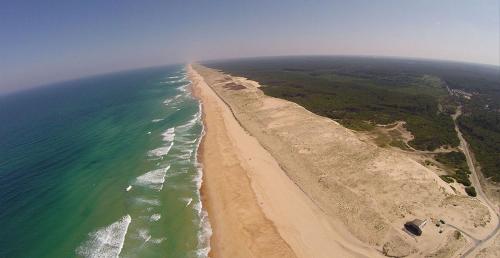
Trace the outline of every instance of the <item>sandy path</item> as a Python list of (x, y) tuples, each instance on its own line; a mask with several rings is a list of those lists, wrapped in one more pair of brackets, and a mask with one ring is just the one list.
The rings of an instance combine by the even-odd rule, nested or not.
[(333, 223), (327, 219), (325, 214), (295, 185), (280, 167), (276, 161), (258, 142), (241, 127), (229, 109), (195, 71), (189, 68), (195, 94), (202, 101), (204, 110), (204, 121), (207, 132), (203, 141), (201, 157), (204, 167), (204, 186), (203, 193), (214, 232), (212, 239), (212, 257), (291, 257), (295, 256), (300, 257), (378, 257), (378, 253), (351, 235), (340, 223)]

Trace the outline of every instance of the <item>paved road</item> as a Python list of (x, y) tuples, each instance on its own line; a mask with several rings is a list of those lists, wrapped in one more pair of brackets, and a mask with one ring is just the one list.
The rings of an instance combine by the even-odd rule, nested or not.
[(497, 224), (495, 228), (489, 235), (482, 239), (478, 239), (472, 238), (474, 242), (466, 251), (461, 254), (461, 257), (467, 257), (473, 252), (482, 246), (486, 242), (487, 242), (492, 238), (499, 232), (500, 228), (500, 215), (499, 208), (490, 201), (482, 189), (476, 169), (474, 165), (470, 149), (468, 144), (464, 138), (458, 127), (456, 119), (462, 114), (462, 108), (463, 107), (459, 106), (456, 113), (452, 116), (454, 121), (456, 131), (463, 151), (466, 157), (467, 162), (469, 169), (471, 173), (470, 177), (472, 185), (475, 187), (478, 199), (482, 201), (485, 205), (489, 207), (493, 213), (497, 218), (496, 222)]

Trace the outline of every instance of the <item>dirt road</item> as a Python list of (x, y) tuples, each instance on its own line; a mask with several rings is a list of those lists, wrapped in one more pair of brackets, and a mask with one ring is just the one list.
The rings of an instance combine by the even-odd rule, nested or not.
[(473, 242), (473, 244), (468, 249), (461, 253), (461, 257), (468, 257), (476, 251), (480, 250), (484, 245), (494, 238), (498, 233), (500, 229), (500, 217), (499, 208), (490, 201), (484, 192), (480, 183), (479, 178), (471, 153), (469, 146), (462, 134), (458, 126), (457, 121), (458, 117), (462, 114), (462, 107), (458, 106), (456, 113), (452, 116), (455, 126), (455, 130), (460, 141), (460, 145), (466, 157), (467, 162), (469, 169), (471, 173), (470, 177), (472, 185), (475, 187), (478, 199), (482, 201), (490, 210), (494, 216), (492, 216), (492, 219), (496, 220), (496, 226), (492, 232), (482, 239)]

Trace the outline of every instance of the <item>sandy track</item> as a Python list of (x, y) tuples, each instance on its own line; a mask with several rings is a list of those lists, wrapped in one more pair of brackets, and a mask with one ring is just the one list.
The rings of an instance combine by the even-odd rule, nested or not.
[[(465, 251), (461, 255), (461, 257), (468, 257), (472, 254), (484, 247), (490, 246), (495, 244), (495, 236), (497, 236), (500, 229), (500, 215), (498, 210), (498, 206), (493, 203), (484, 192), (481, 185), (479, 178), (478, 172), (476, 170), (474, 159), (471, 154), (472, 152), (470, 149), (468, 144), (460, 130), (457, 123), (457, 119), (462, 113), (462, 108), (463, 107), (459, 106), (456, 113), (452, 116), (455, 125), (455, 129), (458, 137), (460, 141), (460, 146), (466, 156), (467, 164), (471, 173), (470, 177), (472, 184), (475, 188), (477, 193), (477, 198), (483, 201), (487, 205), (490, 210), (490, 214), (494, 214), (491, 222), (497, 226), (486, 236), (482, 239), (476, 241)], [(498, 246), (495, 247), (499, 250)]]
[(351, 235), (340, 222), (335, 227), (327, 217), (287, 176), (272, 156), (250, 135), (240, 126), (229, 109), (195, 71), (189, 69), (195, 94), (203, 102), (204, 118), (206, 134), (201, 145), (201, 158), (204, 168), (204, 176), (203, 193), (213, 230), (211, 257), (331, 257), (334, 253), (336, 257), (378, 257), (378, 253)]

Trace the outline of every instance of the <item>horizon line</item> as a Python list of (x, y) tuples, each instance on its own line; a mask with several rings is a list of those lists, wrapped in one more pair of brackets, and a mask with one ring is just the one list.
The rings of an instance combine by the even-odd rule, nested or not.
[(157, 68), (165, 66), (184, 65), (195, 63), (199, 63), (221, 61), (230, 61), (244, 59), (284, 58), (289, 57), (350, 57), (373, 58), (409, 60), (421, 61), (444, 62), (479, 66), (483, 66), (500, 69), (500, 64), (483, 63), (479, 63), (468, 61), (448, 59), (438, 59), (422, 57), (401, 56), (385, 55), (375, 55), (353, 54), (284, 54), (282, 55), (272, 55), (250, 56), (214, 58), (186, 61), (181, 61), (156, 65), (149, 65), (104, 72), (78, 76), (72, 78), (57, 80), (50, 82), (33, 85), (22, 89), (2, 92), (0, 92), (0, 97), (4, 97), (10, 95), (42, 88), (44, 88), (74, 81), (115, 74), (140, 70), (147, 69)]

